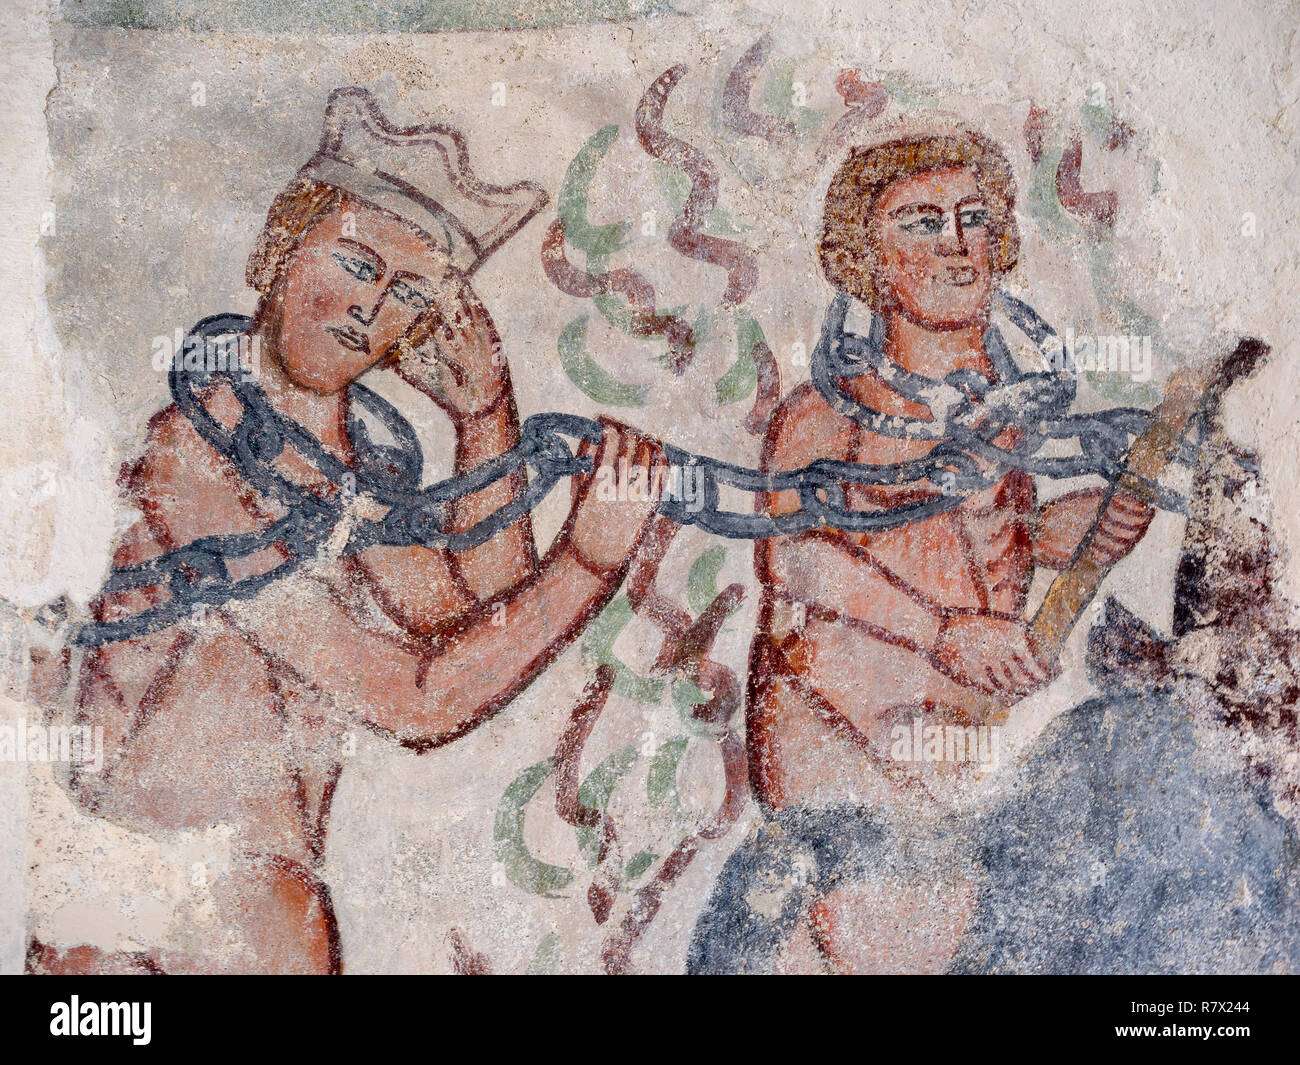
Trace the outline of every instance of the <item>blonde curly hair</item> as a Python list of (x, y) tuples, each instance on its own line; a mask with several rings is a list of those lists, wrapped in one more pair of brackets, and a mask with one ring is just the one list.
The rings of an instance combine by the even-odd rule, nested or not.
[(992, 245), (992, 271), (995, 280), (1007, 274), (1016, 264), (1019, 248), (1019, 235), (1014, 213), (1015, 185), (1012, 169), (1004, 154), (991, 140), (973, 131), (900, 138), (874, 146), (853, 148), (832, 179), (826, 195), (818, 253), (823, 272), (833, 286), (878, 309), (875, 276), (879, 252), (879, 236), (871, 222), (876, 205), (888, 186), (897, 180), (926, 172), (957, 167), (972, 167), (979, 188), (988, 205)]

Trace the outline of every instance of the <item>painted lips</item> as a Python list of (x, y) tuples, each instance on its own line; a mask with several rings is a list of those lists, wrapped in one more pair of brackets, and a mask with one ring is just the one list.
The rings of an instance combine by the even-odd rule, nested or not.
[(957, 286), (966, 286), (974, 283), (977, 277), (977, 271), (973, 266), (951, 267), (941, 275), (941, 280), (947, 284)]
[(349, 327), (341, 328), (329, 327), (325, 330), (336, 339), (341, 345), (350, 350), (362, 353), (369, 354), (370, 350), (369, 340), (367, 336)]

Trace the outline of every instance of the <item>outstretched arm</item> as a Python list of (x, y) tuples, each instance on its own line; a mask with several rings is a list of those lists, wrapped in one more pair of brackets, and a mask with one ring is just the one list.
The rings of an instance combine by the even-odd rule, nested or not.
[[(423, 656), (357, 625), (340, 604), (326, 596), (306, 607), (302, 582), (279, 581), (254, 600), (228, 608), (240, 627), (255, 632), (264, 647), (345, 706), (350, 706), (370, 724), (393, 735), (408, 746), (425, 749), (451, 741), (488, 718), (527, 686), (583, 628), (618, 588), (653, 512), (653, 503), (628, 501), (628, 492), (615, 490), (613, 500), (602, 499), (594, 490), (595, 478), (589, 475), (575, 486), (575, 507), (558, 539), (534, 575), (469, 612)], [(610, 468), (616, 487), (623, 482), (619, 460), (627, 460), (627, 475), (652, 468), (658, 448), (638, 433), (607, 421), (596, 464)]]

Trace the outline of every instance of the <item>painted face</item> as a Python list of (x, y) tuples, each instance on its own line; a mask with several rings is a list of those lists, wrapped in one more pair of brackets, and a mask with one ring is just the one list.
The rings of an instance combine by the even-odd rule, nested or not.
[(884, 309), (894, 309), (926, 328), (937, 330), (957, 329), (980, 323), (987, 318), (992, 285), (991, 250), (987, 205), (980, 193), (973, 170), (963, 167), (932, 171), (897, 180), (878, 199), (872, 220), (879, 238), (876, 286)]
[(447, 254), (429, 244), (415, 230), (389, 215), (362, 205), (350, 205), (317, 221), (302, 239), (274, 293), (280, 305), (276, 342), (279, 359), (286, 374), (299, 386), (325, 395), (340, 390), (386, 357), (392, 346), (420, 316), (433, 306), (435, 292), (452, 273)]

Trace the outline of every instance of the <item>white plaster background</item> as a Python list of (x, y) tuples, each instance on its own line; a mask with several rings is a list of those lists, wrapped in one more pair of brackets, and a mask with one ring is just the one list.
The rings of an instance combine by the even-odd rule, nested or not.
[[(841, 65), (916, 84), (949, 98), (1008, 147), (1022, 182), (1029, 163), (1019, 131), (1030, 101), (1070, 116), (1099, 81), (1144, 141), (1132, 154), (1084, 152), (1084, 188), (1119, 187), (1121, 268), (1137, 301), (1191, 346), (1222, 330), (1258, 334), (1275, 346), (1271, 365), (1228, 399), (1229, 422), (1240, 441), (1261, 450), (1276, 526), (1288, 553), (1285, 592), (1298, 593), (1296, 329), (1297, 9), (1283, 3), (1101, 3), (1070, 12), (1053, 3), (708, 4), (678, 18), (525, 33), (271, 38), (49, 27), (41, 3), (22, 0), (4, 11), (2, 280), (8, 313), (0, 344), (6, 383), (0, 427), (0, 482), (5, 488), (0, 558), (0, 596), (28, 608), (63, 592), (84, 600), (104, 579), (113, 532), (131, 519), (115, 502), (116, 469), (138, 449), (148, 415), (166, 401), (166, 382), (149, 367), (150, 340), (219, 310), (252, 310), (242, 266), (271, 198), (315, 147), (325, 95), (335, 85), (370, 82), (396, 121), (451, 120), (467, 131), (475, 167), (489, 180), (535, 179), (555, 195), (571, 156), (600, 125), (617, 121), (623, 137), (598, 174), (593, 219), (627, 218), (658, 204), (648, 162), (631, 132), (636, 101), (654, 76), (680, 60), (692, 68), (668, 104), (669, 129), (708, 145), (707, 108), (727, 69), (762, 31), (773, 33), (773, 57), (793, 59), (812, 106), (839, 116), (833, 81)], [(346, 772), (334, 808), (328, 867), (351, 971), (444, 971), (451, 966), (445, 933), (453, 924), (502, 971), (525, 968), (548, 931), (560, 935), (564, 970), (597, 970), (600, 936), (585, 907), (581, 872), (568, 900), (539, 901), (493, 883), (491, 829), (498, 796), (520, 769), (550, 754), (584, 676), (573, 652), (493, 722), (451, 746), (422, 758), (365, 740)], [(220, 862), (221, 832), (155, 842), (80, 816), (44, 775), (0, 765), (0, 966), (20, 969), (24, 933), (112, 947), (175, 933), (176, 912), (202, 923), (202, 899), (188, 885), (193, 861)], [(746, 239), (761, 249), (761, 283), (751, 302), (780, 361), (786, 389), (804, 376), (789, 360), (795, 341), (811, 347), (828, 294), (812, 254), (821, 193), (816, 172), (792, 156), (770, 160), (784, 180), (750, 191), (724, 169), (721, 202), (753, 227)], [(551, 208), (485, 266), (475, 285), (500, 324), (524, 412), (595, 409), (560, 372), (553, 345), (562, 324), (591, 307), (556, 292), (543, 277), (536, 254)], [(685, 378), (672, 379), (645, 358), (650, 346), (600, 332), (592, 314), (593, 352), (627, 378), (654, 384), (649, 405), (621, 416), (701, 452), (754, 459), (758, 443), (737, 427), (749, 404), (715, 410), (711, 384), (735, 356), (729, 344), (706, 346)], [(639, 970), (680, 972), (694, 918), (741, 827), (702, 851), (634, 956)], [(1082, 257), (1049, 245), (1024, 216), (1025, 248), (1018, 277), (1038, 308), (1059, 325), (1078, 315), (1087, 283)], [(1164, 516), (1146, 544), (1111, 577), (1112, 592), (1163, 626), (1181, 523)], [(721, 290), (721, 272), (676, 257), (659, 242), (636, 250), (664, 305)], [(1054, 713), (1088, 694), (1075, 639), (1066, 676), (1012, 719), (1021, 745)], [(576, 866), (574, 842), (539, 797), (528, 830), (539, 857)], [(613, 701), (588, 749), (591, 763), (646, 728), (632, 705)], [(384, 390), (416, 417), (435, 462), (450, 438), (400, 385)], [(686, 566), (709, 541), (687, 532), (672, 551), (662, 584), (680, 596)], [(743, 673), (751, 611), (730, 623), (715, 655)], [(748, 548), (732, 544), (721, 580), (751, 581)], [(692, 788), (706, 804), (719, 775), (702, 750)], [(615, 814), (635, 838), (638, 817), (632, 788)], [(1133, 193), (1156, 165), (1162, 190), (1156, 197)], [(548, 538), (563, 509), (555, 500), (538, 525)], [(46, 205), (57, 205), (55, 233), (39, 239)], [(508, 106), (491, 106), (492, 82), (508, 83)], [(206, 106), (191, 106), (193, 82), (205, 83)], [(1256, 236), (1241, 235), (1246, 213), (1256, 216)], [(635, 629), (618, 646), (635, 659)]]

